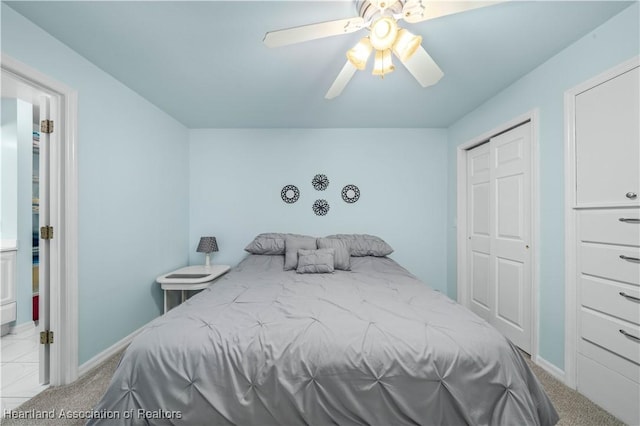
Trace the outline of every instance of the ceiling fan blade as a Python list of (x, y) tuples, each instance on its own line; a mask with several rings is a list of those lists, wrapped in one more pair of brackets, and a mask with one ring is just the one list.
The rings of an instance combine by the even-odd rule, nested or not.
[(401, 61), (409, 71), (424, 88), (435, 84), (441, 79), (444, 74), (439, 67), (422, 46), (420, 46), (412, 56), (406, 61)]
[(503, 2), (507, 0), (495, 1), (471, 1), (439, 0), (432, 1), (422, 0), (408, 0), (403, 7), (403, 18), (406, 22), (415, 23), (450, 15), (496, 4)]
[(269, 47), (275, 47), (298, 43), (306, 41), (318, 39), (326, 37), (351, 33), (363, 28), (365, 24), (364, 18), (359, 17), (344, 19), (313, 24), (286, 29), (268, 32), (265, 35), (263, 42)]
[(324, 99), (332, 99), (340, 95), (343, 90), (346, 86), (357, 70), (357, 68), (352, 65), (350, 61), (347, 61), (330, 88), (326, 94)]

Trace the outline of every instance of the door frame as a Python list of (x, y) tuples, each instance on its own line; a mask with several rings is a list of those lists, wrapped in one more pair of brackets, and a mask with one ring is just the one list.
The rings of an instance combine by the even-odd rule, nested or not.
[[(576, 96), (583, 92), (631, 70), (640, 65), (640, 57), (636, 56), (595, 76), (564, 92), (564, 133), (565, 147), (564, 151), (565, 163), (565, 234), (564, 238), (565, 250), (565, 351), (564, 361), (565, 383), (569, 388), (577, 389), (577, 347), (579, 337), (577, 333), (578, 310), (577, 297), (577, 246), (576, 241), (577, 233), (576, 166), (575, 162), (576, 156), (575, 101)], [(592, 207), (602, 207), (597, 205)]]
[(50, 155), (50, 182), (51, 194), (50, 203), (51, 221), (50, 225), (54, 227), (54, 238), (50, 243), (50, 259), (51, 263), (50, 278), (50, 328), (54, 333), (54, 342), (50, 347), (50, 386), (69, 384), (78, 378), (78, 198), (78, 161), (77, 150), (78, 98), (77, 91), (29, 66), (7, 55), (2, 52), (0, 64), (2, 71), (50, 96), (54, 125)]
[(541, 363), (538, 357), (538, 303), (539, 269), (539, 183), (538, 140), (539, 112), (536, 108), (499, 126), (456, 147), (457, 165), (457, 234), (456, 238), (457, 246), (457, 301), (464, 306), (469, 307), (469, 293), (467, 275), (467, 230), (467, 154), (469, 150), (486, 142), (491, 138), (527, 122), (531, 122), (531, 207), (532, 211), (531, 222), (531, 268), (531, 293), (530, 297), (531, 313), (531, 359), (537, 364)]

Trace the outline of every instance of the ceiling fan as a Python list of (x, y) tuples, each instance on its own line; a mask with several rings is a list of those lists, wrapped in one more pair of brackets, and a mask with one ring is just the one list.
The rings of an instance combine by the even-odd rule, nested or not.
[(375, 49), (373, 75), (383, 76), (395, 70), (392, 60), (392, 52), (423, 87), (434, 85), (442, 78), (443, 72), (422, 46), (422, 37), (413, 34), (407, 30), (398, 26), (398, 21), (402, 20), (412, 24), (502, 2), (501, 1), (385, 0), (356, 0), (356, 6), (359, 16), (279, 30), (266, 33), (263, 41), (267, 47), (276, 47), (338, 35), (352, 33), (365, 28), (369, 31), (369, 35), (363, 38), (351, 49), (346, 52), (347, 61), (324, 97), (330, 100), (341, 93), (357, 70), (364, 70), (371, 55)]

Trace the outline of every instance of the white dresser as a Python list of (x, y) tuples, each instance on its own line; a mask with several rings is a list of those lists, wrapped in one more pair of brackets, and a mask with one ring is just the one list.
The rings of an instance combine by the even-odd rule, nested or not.
[(576, 231), (575, 235), (577, 316), (576, 321), (577, 340), (576, 379), (577, 390), (628, 424), (640, 425), (640, 141), (639, 74), (637, 66), (575, 95), (575, 191)]

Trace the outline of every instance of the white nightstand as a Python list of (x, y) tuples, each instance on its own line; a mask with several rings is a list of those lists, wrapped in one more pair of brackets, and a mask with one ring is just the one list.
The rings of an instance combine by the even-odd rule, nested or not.
[(213, 265), (209, 266), (201, 265), (192, 265), (176, 270), (158, 277), (156, 280), (164, 291), (164, 313), (168, 311), (167, 291), (181, 290), (181, 304), (186, 300), (186, 292), (204, 289), (211, 285), (214, 280), (223, 275), (230, 270), (230, 265)]

